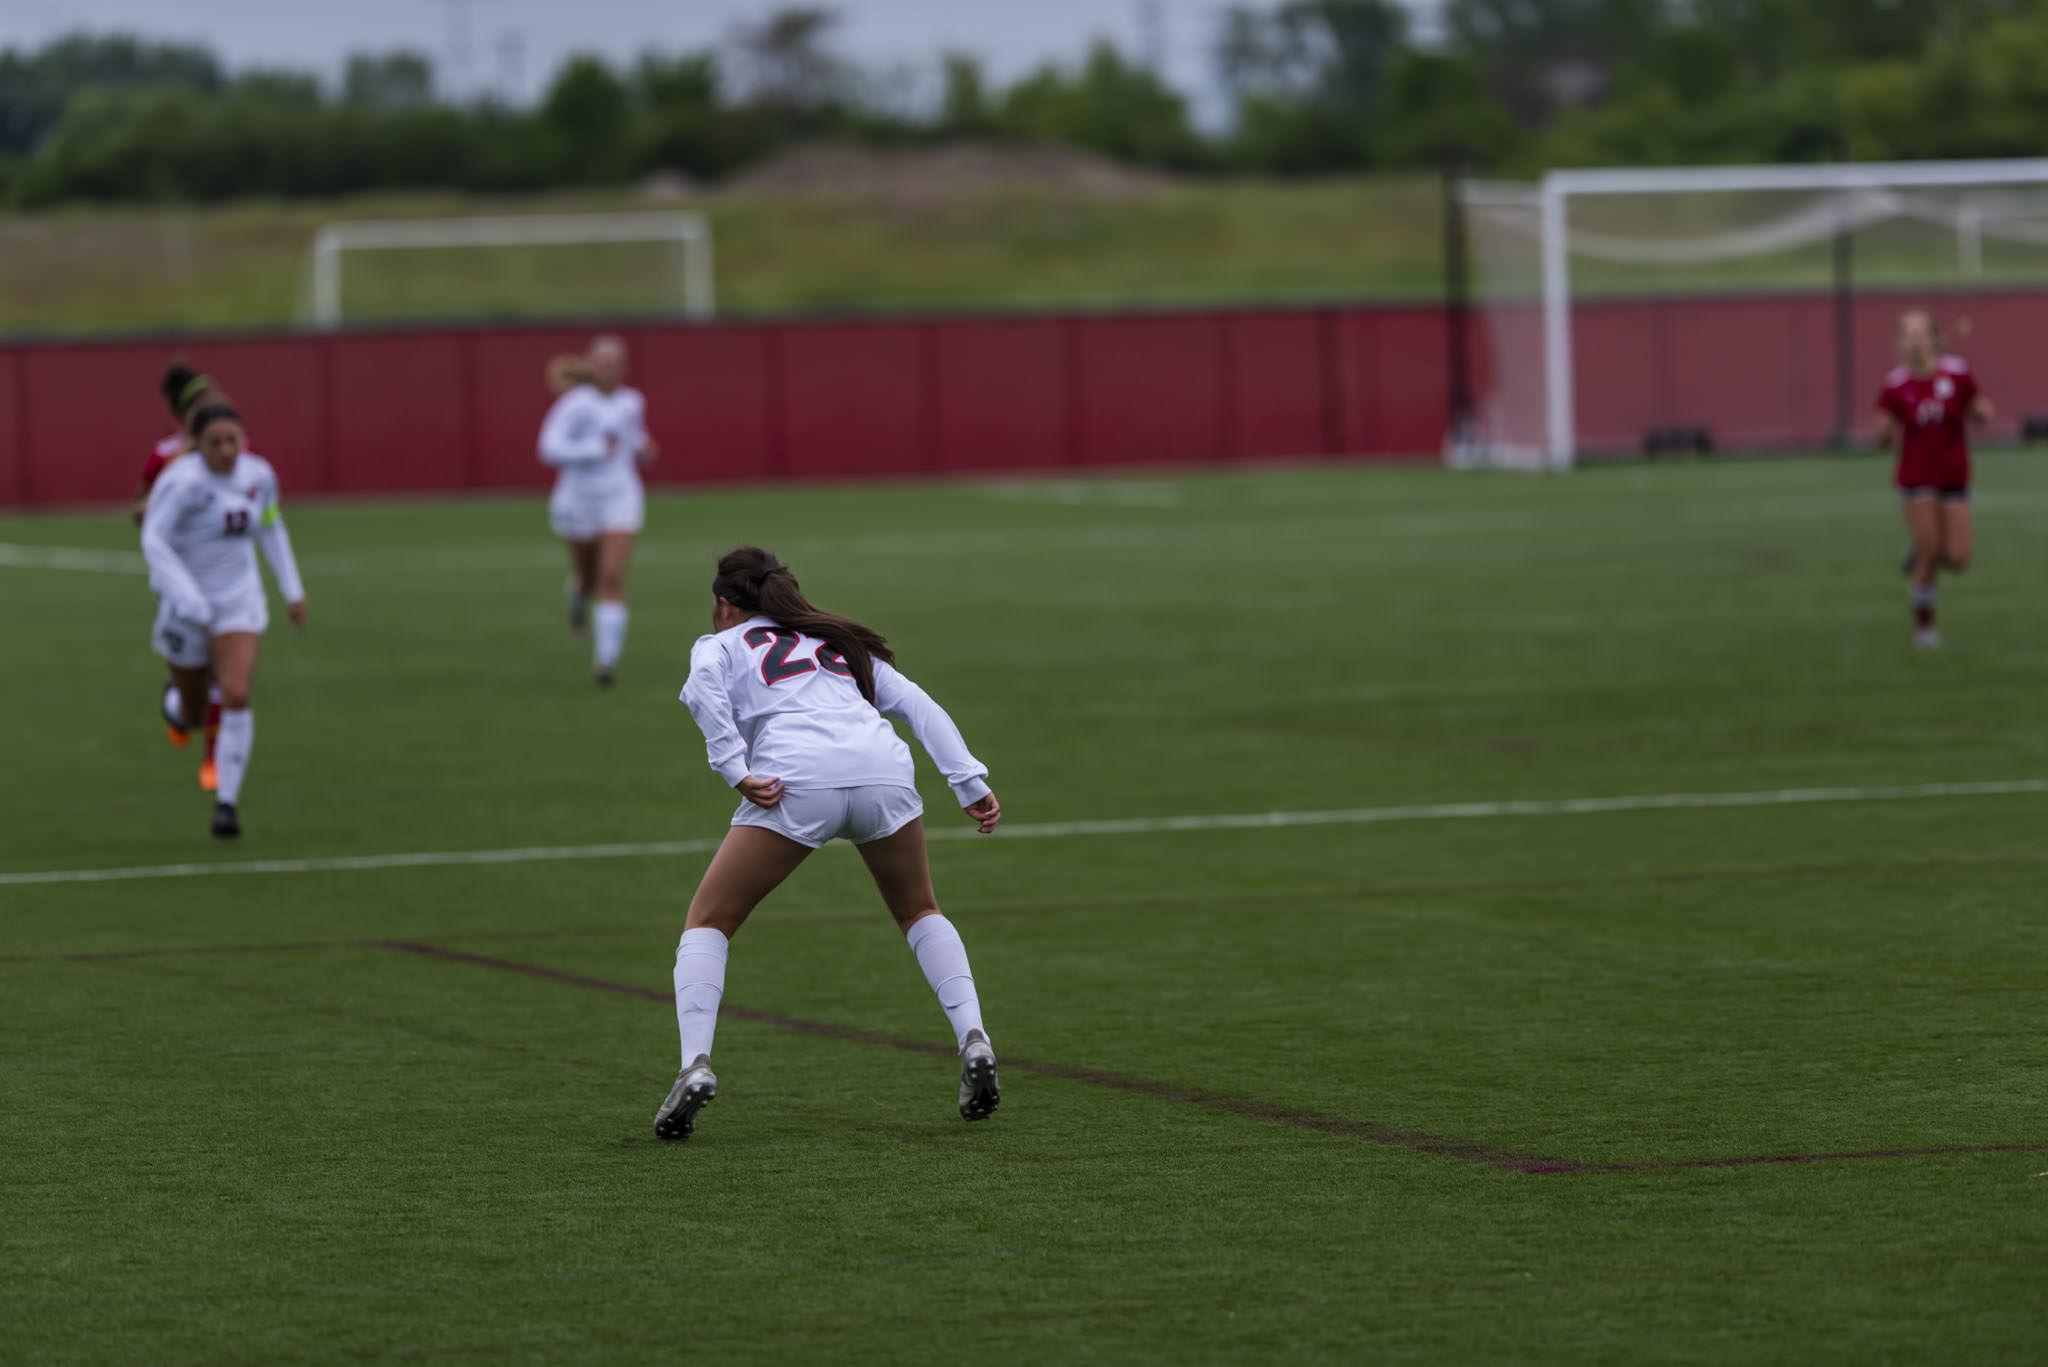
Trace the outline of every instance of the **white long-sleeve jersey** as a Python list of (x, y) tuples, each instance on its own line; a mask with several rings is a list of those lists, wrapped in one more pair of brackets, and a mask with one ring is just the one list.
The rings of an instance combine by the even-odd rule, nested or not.
[(843, 658), (818, 638), (783, 627), (763, 614), (697, 641), (691, 652), (691, 672), (681, 695), (705, 738), (709, 764), (731, 786), (750, 776), (779, 779), (792, 790), (882, 785), (915, 786), (915, 763), (908, 746), (887, 719), (905, 722), (946, 778), (963, 808), (988, 795), (987, 768), (973, 757), (951, 717), (921, 688), (888, 663), (874, 662), (875, 703), (866, 701)]
[(582, 384), (558, 396), (545, 418), (536, 444), (541, 461), (562, 471), (561, 478), (595, 486), (611, 483), (638, 482), (637, 459), (647, 440), (644, 396), (637, 389), (623, 386), (606, 395), (591, 384)]
[(202, 624), (212, 623), (217, 609), (263, 594), (254, 548), (259, 542), (287, 602), (303, 601), (304, 590), (280, 509), (277, 476), (268, 461), (245, 451), (227, 475), (215, 475), (196, 452), (170, 462), (152, 489), (141, 529), (141, 547), (149, 568), (151, 586), (180, 618)]

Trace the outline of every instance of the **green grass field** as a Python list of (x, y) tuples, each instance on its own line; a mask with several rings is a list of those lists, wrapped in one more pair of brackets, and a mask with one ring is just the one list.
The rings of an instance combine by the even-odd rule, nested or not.
[[(1947, 652), (1909, 651), (1896, 512), (1874, 460), (1613, 468), (1553, 479), (1330, 467), (1156, 479), (673, 495), (653, 504), (622, 685), (600, 695), (560, 621), (561, 574), (538, 500), (294, 507), (313, 629), (267, 640), (243, 842), (212, 848), (191, 764), (160, 736), (144, 583), (134, 573), (43, 568), (36, 547), (131, 548), (119, 516), (0, 519), (0, 628), (11, 643), (1, 900), (0, 1360), (8, 1363), (637, 1362), (2037, 1362), (2048, 1339), (2043, 910), (2048, 466), (2001, 453), (1983, 459), (1979, 566), (1946, 594)], [(927, 771), (936, 880), (972, 954), (1007, 1086), (993, 1122), (958, 1121), (943, 1018), (847, 849), (820, 853), (736, 939), (717, 1054), (722, 1094), (687, 1145), (657, 1145), (648, 1124), (675, 1068), (669, 968), (686, 900), (731, 807), (676, 696), (714, 552), (742, 539), (781, 550), (819, 600), (879, 623), (992, 767), (1007, 829), (971, 839)], [(379, 861), (375, 855), (522, 850), (522, 862)], [(192, 865), (113, 881), (45, 881), (20, 874)], [(1321, 825), (1168, 820), (1337, 812)], [(1732, 794), (1721, 806), (1566, 800)], [(589, 848), (678, 841), (683, 853)]]

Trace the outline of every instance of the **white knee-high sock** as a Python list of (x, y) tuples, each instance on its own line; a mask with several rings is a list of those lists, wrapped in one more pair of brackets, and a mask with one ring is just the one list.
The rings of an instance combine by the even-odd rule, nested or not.
[(220, 714), (220, 725), (215, 754), (218, 780), (217, 801), (231, 805), (237, 803), (250, 760), (253, 744), (253, 712), (247, 708), (233, 709), (223, 708)]
[(594, 664), (599, 669), (608, 669), (615, 665), (622, 652), (627, 632), (629, 612), (624, 602), (599, 602), (593, 610)]
[(711, 1053), (719, 1004), (722, 997), (729, 947), (728, 937), (715, 928), (701, 927), (685, 931), (679, 942), (674, 971), (675, 1001), (680, 1038), (682, 1067), (688, 1068), (699, 1056)]
[(907, 932), (907, 941), (956, 1034), (956, 1041), (963, 1046), (970, 1030), (985, 1030), (966, 949), (957, 931), (941, 913), (918, 919)]

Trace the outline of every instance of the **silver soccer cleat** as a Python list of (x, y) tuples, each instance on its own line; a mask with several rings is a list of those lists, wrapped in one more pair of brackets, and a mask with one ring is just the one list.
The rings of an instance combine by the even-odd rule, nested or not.
[(1942, 647), (1942, 639), (1938, 629), (1931, 627), (1917, 628), (1912, 641), (1916, 649), (1924, 651), (1939, 651)]
[(689, 1138), (693, 1132), (697, 1113), (717, 1096), (717, 1081), (709, 1065), (708, 1055), (700, 1055), (689, 1065), (680, 1071), (675, 1083), (653, 1120), (655, 1133), (658, 1139), (679, 1141)]
[(1001, 1099), (994, 1051), (982, 1031), (972, 1029), (960, 1051), (962, 1069), (959, 1096), (959, 1111), (963, 1119), (969, 1122), (989, 1118), (997, 1109)]

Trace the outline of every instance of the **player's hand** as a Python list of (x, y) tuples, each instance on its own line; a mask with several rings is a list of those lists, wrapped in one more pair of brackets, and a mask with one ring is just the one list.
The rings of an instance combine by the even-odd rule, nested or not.
[(764, 809), (773, 809), (783, 797), (783, 785), (778, 778), (759, 778), (749, 775), (735, 786), (745, 799)]
[(995, 795), (991, 793), (963, 809), (968, 818), (977, 823), (979, 833), (985, 834), (990, 833), (995, 829), (1001, 818), (1001, 807)]
[(308, 615), (307, 606), (304, 600), (287, 603), (287, 611), (289, 616), (296, 628), (302, 631), (306, 628)]
[(646, 437), (637, 454), (638, 462), (644, 466), (651, 466), (659, 458), (659, 445), (652, 437)]

